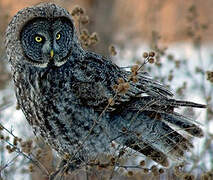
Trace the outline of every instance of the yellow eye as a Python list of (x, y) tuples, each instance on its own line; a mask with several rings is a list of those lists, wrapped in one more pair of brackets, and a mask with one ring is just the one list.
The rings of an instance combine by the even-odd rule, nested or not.
[(59, 34), (58, 32), (56, 35), (56, 40), (59, 40), (61, 36), (60, 32)]
[(40, 36), (36, 36), (35, 39), (35, 41), (40, 43), (42, 41), (42, 37)]

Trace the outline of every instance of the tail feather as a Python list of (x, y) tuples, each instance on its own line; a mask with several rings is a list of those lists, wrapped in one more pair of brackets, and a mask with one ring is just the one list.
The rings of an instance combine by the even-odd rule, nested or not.
[[(142, 97), (138, 97), (132, 98), (130, 102), (129, 103), (125, 105), (125, 108), (132, 110), (139, 110), (144, 108), (144, 106), (146, 110), (154, 111), (158, 112), (159, 111), (170, 112), (174, 110), (174, 108), (177, 108), (181, 106), (189, 107), (202, 108), (206, 108), (207, 106), (203, 104), (200, 104), (188, 101), (184, 101), (172, 99), (167, 98), (157, 99), (150, 96), (146, 96)], [(149, 106), (150, 102), (152, 102), (151, 105), (152, 106)]]
[[(207, 107), (204, 105), (186, 101), (182, 101), (171, 99), (165, 98), (157, 100), (158, 99), (148, 96), (146, 97), (134, 98), (128, 104), (126, 103), (120, 111), (114, 111), (114, 122), (110, 129), (114, 131), (116, 123), (116, 129), (121, 129), (124, 127), (128, 131), (125, 135), (116, 131), (119, 138), (118, 143), (122, 144), (131, 148), (149, 157), (158, 163), (164, 166), (168, 166), (168, 157), (174, 159), (183, 161), (184, 152), (189, 150), (193, 146), (189, 139), (183, 135), (177, 130), (171, 127), (177, 127), (181, 130), (183, 130), (193, 136), (198, 137), (203, 137), (203, 132), (201, 128), (199, 128), (196, 122), (175, 112), (174, 108), (181, 106), (185, 106), (203, 108)], [(138, 133), (141, 136), (137, 136)]]
[(124, 144), (128, 147), (135, 150), (136, 151), (141, 153), (158, 163), (165, 167), (168, 167), (169, 166), (169, 162), (167, 156), (163, 153), (162, 152), (157, 150), (145, 143), (141, 141), (139, 142), (141, 143), (137, 143), (133, 140), (129, 140)]
[(168, 105), (177, 107), (180, 106), (190, 107), (201, 108), (206, 108), (207, 106), (203, 104), (200, 104), (188, 101), (184, 101), (172, 99), (168, 99), (166, 100)]
[[(194, 102), (176, 100), (174, 99), (166, 99), (158, 100), (154, 101), (151, 97), (144, 97), (137, 101), (134, 100), (133, 103), (131, 103), (127, 105), (127, 109), (132, 110), (137, 110), (142, 111), (139, 113), (147, 113), (150, 118), (154, 118), (162, 120), (165, 122), (169, 123), (187, 132), (191, 135), (197, 137), (203, 137), (203, 133), (202, 129), (197, 126), (196, 124), (200, 124), (199, 123), (191, 119), (179, 114), (174, 111), (174, 108), (181, 106), (195, 107), (200, 108), (206, 108), (206, 105), (194, 103)], [(149, 103), (151, 102), (153, 101), (155, 102), (150, 105), (149, 107)]]
[(137, 117), (134, 127), (131, 128), (137, 132), (141, 132), (141, 138), (137, 140), (144, 142), (152, 147), (157, 150), (166, 153), (167, 155), (172, 157), (176, 159), (182, 159), (185, 150), (189, 150), (192, 146), (192, 145), (189, 140), (184, 137), (176, 131), (169, 126), (169, 125), (164, 122), (163, 123), (162, 117), (157, 116), (156, 118), (153, 117), (153, 113), (150, 112), (143, 112), (142, 114)]
[(174, 113), (170, 114), (162, 113), (161, 115), (164, 121), (165, 121), (185, 131), (193, 136), (198, 137), (203, 137), (203, 133), (202, 129), (195, 124), (195, 122), (194, 122), (190, 119), (178, 114), (179, 113)]

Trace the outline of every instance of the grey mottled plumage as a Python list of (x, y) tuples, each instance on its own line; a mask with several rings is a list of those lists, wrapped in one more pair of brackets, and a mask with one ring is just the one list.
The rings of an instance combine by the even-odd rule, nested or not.
[[(116, 96), (113, 87), (117, 82), (118, 78), (123, 78), (126, 82), (130, 73), (121, 68), (102, 56), (83, 50), (78, 40), (71, 16), (65, 9), (51, 3), (48, 3), (26, 8), (17, 13), (9, 24), (6, 34), (6, 44), (8, 59), (11, 65), (17, 100), (28, 121), (33, 128), (35, 133), (40, 135), (62, 156), (67, 153), (84, 161), (91, 159), (102, 153), (106, 153), (111, 151), (111, 142), (113, 141), (119, 144), (133, 149), (145, 155), (150, 157), (155, 161), (167, 167), (168, 163), (167, 157), (181, 158), (185, 150), (189, 149), (192, 145), (189, 141), (178, 132), (172, 129), (171, 124), (187, 132), (193, 136), (201, 137), (203, 134), (202, 130), (193, 122), (189, 119), (175, 112), (174, 109), (180, 106), (185, 106), (202, 108), (206, 106), (200, 104), (172, 99), (172, 93), (164, 86), (150, 77), (145, 73), (139, 72), (138, 77), (139, 81), (136, 83), (130, 82), (130, 89), (124, 94), (119, 94)], [(115, 97), (115, 104), (104, 111), (108, 103), (108, 99)]]

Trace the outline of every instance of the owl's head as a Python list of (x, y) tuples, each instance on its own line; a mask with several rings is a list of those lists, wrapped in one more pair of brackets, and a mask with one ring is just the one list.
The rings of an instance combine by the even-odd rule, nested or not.
[(19, 63), (28, 63), (35, 66), (42, 67), (47, 67), (48, 65), (61, 66), (66, 63), (70, 56), (72, 52), (77, 50), (74, 48), (80, 48), (74, 26), (71, 16), (68, 11), (63, 8), (51, 3), (46, 3), (23, 9), (16, 14), (10, 23), (7, 30), (6, 35), (6, 39), (7, 53), (12, 65), (14, 60)]

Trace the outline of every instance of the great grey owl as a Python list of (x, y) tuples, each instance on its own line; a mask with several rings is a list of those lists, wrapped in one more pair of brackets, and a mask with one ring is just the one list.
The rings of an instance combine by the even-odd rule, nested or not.
[[(205, 105), (198, 104), (191, 102), (176, 100), (172, 98), (173, 94), (163, 85), (152, 78), (145, 72), (139, 71), (137, 75), (138, 81), (134, 82), (129, 79), (131, 72), (117, 66), (109, 59), (91, 52), (84, 50), (79, 43), (76, 31), (71, 16), (68, 11), (63, 8), (51, 3), (44, 3), (32, 7), (28, 7), (19, 11), (13, 18), (8, 27), (6, 33), (6, 49), (8, 58), (12, 71), (18, 105), (20, 106), (27, 120), (32, 127), (36, 135), (41, 135), (47, 143), (63, 157), (68, 154), (71, 159), (76, 159), (77, 165), (73, 169), (88, 164), (91, 160), (104, 153), (111, 153), (115, 147), (111, 143), (116, 144), (117, 151), (124, 149), (137, 152), (149, 157), (156, 162), (164, 166), (169, 166), (168, 158), (181, 159), (185, 151), (192, 147), (190, 141), (173, 127), (180, 129), (193, 136), (202, 137), (204, 132), (190, 119), (174, 111), (175, 108), (182, 106), (204, 108)], [(127, 91), (123, 93), (118, 92), (119, 81), (127, 86)]]

